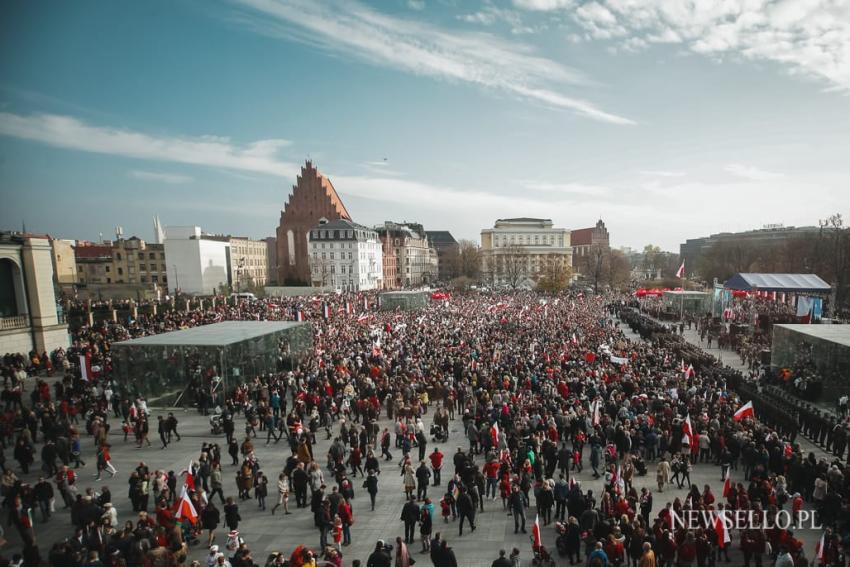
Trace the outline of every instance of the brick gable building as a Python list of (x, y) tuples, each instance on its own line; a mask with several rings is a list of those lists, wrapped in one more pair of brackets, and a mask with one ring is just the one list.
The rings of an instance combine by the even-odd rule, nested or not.
[(320, 219), (324, 218), (330, 221), (341, 219), (352, 220), (330, 180), (318, 171), (309, 160), (301, 167), (301, 172), (285, 206), (281, 213), (276, 242), (277, 247), (278, 281), (280, 285), (310, 285), (311, 279), (308, 238), (311, 229), (318, 225)]

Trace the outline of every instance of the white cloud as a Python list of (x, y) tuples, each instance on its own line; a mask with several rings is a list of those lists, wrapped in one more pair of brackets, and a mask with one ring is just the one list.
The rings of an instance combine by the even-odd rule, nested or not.
[(425, 0), (408, 0), (407, 4), (410, 9), (418, 11), (424, 10), (425, 6)]
[(259, 0), (237, 0), (244, 6), (258, 12), (249, 22), (257, 31), (273, 36), (296, 40), (315, 45), (344, 56), (354, 56), (371, 63), (429, 77), (463, 82), (508, 93), (558, 109), (570, 110), (589, 118), (612, 124), (634, 124), (627, 118), (604, 111), (591, 102), (567, 96), (555, 90), (557, 84), (587, 85), (589, 81), (580, 73), (551, 60), (534, 54), (531, 48), (525, 45), (506, 41), (489, 34), (447, 30), (428, 24), (382, 14), (353, 1)]
[(298, 166), (278, 160), (278, 149), (289, 143), (280, 139), (260, 140), (245, 146), (234, 144), (227, 138), (210, 136), (194, 137), (177, 137), (159, 136), (110, 127), (93, 126), (69, 116), (47, 114), (21, 115), (9, 113), (0, 113), (0, 135), (29, 140), (57, 147), (147, 160), (198, 165), (292, 177), (299, 171)]
[[(621, 39), (624, 49), (634, 51), (652, 43), (680, 43), (694, 52), (716, 57), (726, 54), (736, 55), (746, 59), (775, 62), (786, 66), (791, 73), (817, 77), (826, 81), (831, 89), (850, 90), (850, 3), (845, 0), (724, 0), (701, 2), (660, 2), (656, 0), (594, 0), (583, 4), (570, 14), (591, 38), (604, 40)], [(525, 4), (525, 0), (514, 4)]]
[(481, 9), (475, 12), (466, 14), (458, 15), (457, 19), (470, 23), (486, 26), (492, 26), (499, 23), (503, 23), (510, 27), (511, 33), (518, 34), (533, 33), (536, 28), (524, 24), (522, 17), (518, 11), (498, 7), (489, 2), (485, 2)]
[(642, 175), (657, 177), (681, 177), (685, 175), (685, 172), (680, 171), (660, 170), (642, 170), (638, 172)]
[(558, 183), (534, 181), (521, 182), (525, 188), (530, 190), (551, 193), (557, 193), (579, 195), (586, 195), (600, 197), (607, 196), (610, 192), (610, 188), (599, 185), (592, 185), (577, 183)]
[(192, 182), (194, 180), (192, 177), (184, 175), (161, 172), (138, 170), (133, 170), (129, 172), (129, 176), (138, 179), (146, 181), (151, 181), (170, 184), (183, 184)]
[(775, 172), (766, 171), (754, 166), (733, 163), (725, 166), (723, 170), (735, 176), (754, 181), (762, 181), (778, 179), (784, 177), (784, 174)]
[(572, 0), (513, 0), (513, 3), (516, 7), (529, 10), (542, 11), (550, 11), (573, 6), (575, 2)]

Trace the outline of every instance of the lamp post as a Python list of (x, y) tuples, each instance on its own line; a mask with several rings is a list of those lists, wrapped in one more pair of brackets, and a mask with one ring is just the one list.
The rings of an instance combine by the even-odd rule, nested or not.
[(180, 289), (179, 280), (179, 275), (177, 271), (177, 265), (173, 264), (174, 271), (175, 275), (175, 292), (179, 290)]

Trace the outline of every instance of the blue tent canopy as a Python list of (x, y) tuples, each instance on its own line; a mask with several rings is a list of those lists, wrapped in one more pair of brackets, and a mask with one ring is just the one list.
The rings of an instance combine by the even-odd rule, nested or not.
[(725, 289), (752, 291), (787, 292), (791, 293), (800, 292), (829, 293), (832, 287), (815, 274), (779, 274), (757, 273), (738, 273), (731, 277), (724, 285)]

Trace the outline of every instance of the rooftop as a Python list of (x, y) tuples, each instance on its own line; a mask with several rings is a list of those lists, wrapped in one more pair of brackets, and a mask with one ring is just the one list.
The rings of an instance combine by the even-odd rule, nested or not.
[(821, 339), (845, 346), (850, 347), (850, 325), (839, 325), (823, 324), (819, 325), (809, 324), (775, 324), (774, 328), (779, 327), (814, 338)]
[(310, 323), (287, 321), (227, 321), (202, 326), (129, 340), (116, 343), (112, 346), (176, 346), (180, 345), (203, 346), (224, 346), (260, 337), (269, 334), (309, 324)]

